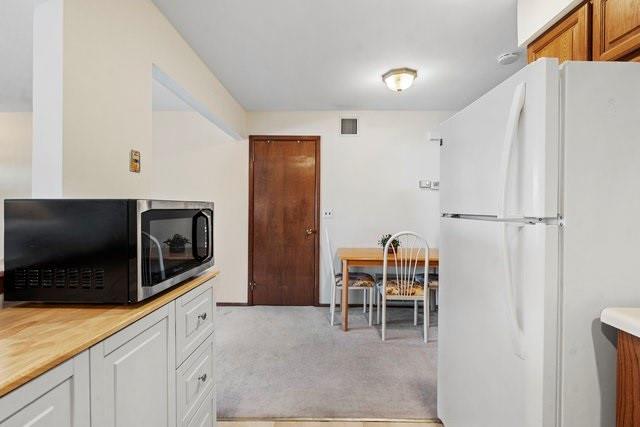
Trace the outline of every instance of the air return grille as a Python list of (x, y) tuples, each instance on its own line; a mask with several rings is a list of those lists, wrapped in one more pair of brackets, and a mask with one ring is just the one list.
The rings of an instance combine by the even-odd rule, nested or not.
[(358, 133), (358, 119), (356, 118), (341, 118), (341, 135), (357, 135)]

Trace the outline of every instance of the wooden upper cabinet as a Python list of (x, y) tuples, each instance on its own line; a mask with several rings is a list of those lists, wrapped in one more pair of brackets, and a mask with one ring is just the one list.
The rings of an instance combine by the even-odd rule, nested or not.
[(640, 0), (593, 0), (593, 60), (640, 60)]
[(560, 62), (568, 60), (591, 60), (591, 34), (590, 3), (585, 3), (551, 28), (528, 46), (528, 61), (531, 62), (543, 57), (548, 57), (559, 58)]

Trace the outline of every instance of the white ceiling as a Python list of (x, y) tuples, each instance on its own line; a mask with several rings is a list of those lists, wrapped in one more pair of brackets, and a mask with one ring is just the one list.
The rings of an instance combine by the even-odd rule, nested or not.
[[(524, 58), (512, 65), (500, 66), (495, 59), (499, 53), (516, 49), (516, 0), (153, 0), (238, 101), (248, 110), (347, 110), (368, 109), (457, 110), (470, 102), (524, 65)], [(34, 0), (0, 0), (0, 111), (30, 111), (32, 91), (32, 27)], [(404, 66), (418, 69), (418, 78), (411, 89), (402, 93), (390, 92), (379, 79), (387, 69)]]
[[(457, 110), (470, 102), (524, 65), (524, 58), (512, 65), (502, 66), (496, 62), (496, 55), (516, 48), (516, 0), (159, 0), (153, 0), (237, 100), (248, 110), (325, 110), (374, 109)], [(387, 69), (404, 66), (417, 68), (419, 75), (414, 85), (408, 92), (393, 93), (384, 86), (380, 77)]]

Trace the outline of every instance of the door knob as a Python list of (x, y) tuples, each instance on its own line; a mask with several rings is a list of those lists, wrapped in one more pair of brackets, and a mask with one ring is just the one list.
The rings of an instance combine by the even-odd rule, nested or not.
[(308, 236), (313, 234), (317, 232), (317, 230), (310, 228), (309, 228), (305, 230), (305, 234)]

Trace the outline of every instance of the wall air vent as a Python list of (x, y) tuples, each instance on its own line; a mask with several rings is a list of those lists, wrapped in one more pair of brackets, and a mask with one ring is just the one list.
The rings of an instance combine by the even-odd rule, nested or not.
[(358, 118), (341, 118), (340, 129), (340, 134), (344, 136), (358, 136)]

